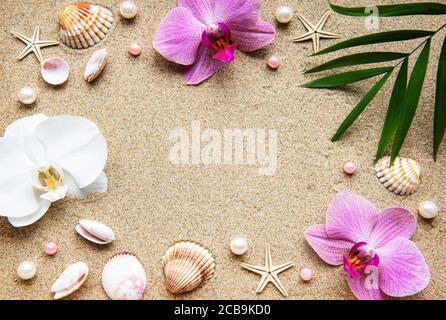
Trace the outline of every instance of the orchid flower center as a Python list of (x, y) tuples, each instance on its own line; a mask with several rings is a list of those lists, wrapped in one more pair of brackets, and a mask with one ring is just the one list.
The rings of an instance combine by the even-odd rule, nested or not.
[(213, 56), (213, 58), (221, 61), (226, 64), (234, 60), (234, 52), (236, 48), (236, 44), (231, 41), (231, 32), (229, 28), (226, 24), (220, 22), (215, 24), (211, 24), (207, 29), (203, 31), (202, 36), (202, 42), (204, 46), (217, 52)]
[(344, 271), (352, 278), (357, 278), (365, 275), (366, 268), (370, 266), (378, 266), (379, 262), (379, 256), (374, 252), (374, 248), (364, 242), (359, 242), (352, 247), (348, 255), (344, 256)]
[(54, 165), (49, 165), (38, 168), (37, 173), (37, 183), (36, 188), (41, 191), (49, 191), (54, 190), (63, 185), (64, 176), (62, 171), (57, 169)]

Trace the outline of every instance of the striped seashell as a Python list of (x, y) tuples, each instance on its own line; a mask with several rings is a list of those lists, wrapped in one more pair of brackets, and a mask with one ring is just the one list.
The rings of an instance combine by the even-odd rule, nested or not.
[(167, 290), (174, 294), (177, 294), (192, 291), (211, 278), (215, 271), (215, 261), (210, 252), (206, 249), (197, 244), (190, 242), (179, 242), (170, 247), (165, 254), (163, 258), (163, 267), (165, 278), (165, 285)]
[(417, 161), (410, 159), (397, 157), (391, 167), (389, 167), (390, 157), (384, 157), (377, 162), (375, 166), (375, 171), (379, 180), (388, 190), (400, 195), (410, 195), (415, 192), (421, 181), (421, 166)]
[(103, 40), (110, 31), (113, 25), (114, 20), (112, 12), (107, 8), (97, 5), (82, 3), (75, 3), (66, 6), (60, 14), (59, 21), (60, 30), (59, 33), (61, 40), (69, 47), (75, 49), (85, 49), (94, 46)]

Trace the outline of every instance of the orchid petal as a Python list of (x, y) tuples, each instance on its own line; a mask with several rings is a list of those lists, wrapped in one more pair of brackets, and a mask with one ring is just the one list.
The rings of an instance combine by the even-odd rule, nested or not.
[(39, 204), (35, 196), (31, 182), (31, 173), (34, 168), (34, 164), (28, 159), (24, 151), (24, 146), (23, 139), (19, 137), (0, 138), (0, 215), (11, 217), (22, 217), (30, 214), (34, 212), (38, 209)]
[(351, 241), (355, 243), (362, 242), (368, 242), (377, 218), (376, 210), (373, 204), (364, 198), (355, 194), (347, 192), (340, 192), (331, 203), (328, 210), (327, 215), (326, 231), (331, 238), (347, 240)]
[(360, 278), (348, 278), (348, 284), (356, 298), (360, 300), (383, 300), (387, 299), (387, 298), (383, 292), (379, 289), (373, 288), (367, 288), (365, 284), (367, 280), (363, 277), (358, 277)]
[(407, 239), (400, 237), (390, 242), (382, 248), (375, 250), (380, 259), (379, 271), (379, 286), (383, 292), (392, 297), (401, 297), (410, 296), (415, 294), (426, 288), (430, 280), (430, 272), (428, 267), (422, 254), (414, 243)]
[(65, 173), (64, 178), (64, 182), (68, 187), (68, 194), (72, 196), (78, 197), (82, 197), (106, 192), (108, 188), (108, 179), (103, 171), (100, 175), (93, 183), (82, 189), (77, 186), (74, 180), (69, 173)]
[(198, 21), (188, 9), (182, 7), (178, 7), (170, 11), (163, 20), (157, 30), (154, 36), (153, 45), (154, 49), (158, 51), (163, 57), (170, 61), (184, 65), (190, 65), (194, 63), (197, 57), (197, 52), (201, 42), (201, 35), (205, 27), (203, 24)]
[(374, 227), (371, 235), (369, 244), (374, 248), (378, 248), (382, 247), (392, 240), (401, 237), (410, 239), (416, 228), (416, 218), (409, 210), (402, 208), (388, 208), (379, 213), (378, 216), (377, 222)]
[(275, 31), (274, 27), (270, 24), (264, 21), (259, 20), (250, 24), (238, 23), (228, 24), (231, 29), (232, 33), (232, 40), (236, 43), (239, 50), (243, 52), (251, 52), (259, 49), (266, 46), (272, 42), (275, 37)]
[(246, 0), (242, 1), (222, 0), (215, 0), (215, 17), (219, 20), (217, 21), (222, 21), (228, 24), (236, 23), (243, 24), (248, 24), (255, 23), (259, 18), (260, 4), (260, 0)]
[(64, 185), (65, 186), (61, 186), (53, 190), (51, 190), (41, 195), (40, 198), (43, 199), (47, 200), (51, 202), (55, 202), (64, 198), (65, 198), (67, 193), (68, 187)]
[(309, 244), (322, 260), (331, 265), (342, 265), (344, 255), (348, 254), (350, 249), (353, 245), (355, 244), (349, 241), (333, 239), (328, 236), (325, 229), (325, 225), (314, 225), (306, 230), (304, 234), (306, 239)]
[(194, 16), (201, 22), (205, 24), (209, 24), (214, 22), (214, 4), (215, 0), (178, 0), (178, 6), (186, 8), (191, 11)]
[(29, 137), (33, 135), (34, 131), (37, 126), (48, 118), (48, 117), (42, 114), (36, 114), (36, 115), (25, 117), (18, 120), (9, 125), (5, 130), (4, 137)]
[(47, 200), (43, 199), (40, 199), (39, 204), (37, 211), (29, 215), (22, 217), (18, 218), (10, 217), (8, 219), (9, 223), (14, 227), (18, 228), (20, 227), (24, 227), (32, 224), (39, 220), (48, 210), (51, 204), (51, 202)]
[(197, 56), (197, 61), (186, 69), (183, 77), (187, 84), (194, 85), (198, 84), (205, 80), (211, 76), (217, 71), (221, 64), (219, 60), (213, 58), (213, 51), (203, 46), (200, 46)]
[(103, 170), (107, 157), (107, 147), (105, 139), (95, 124), (84, 118), (76, 116), (56, 116), (48, 119), (39, 125), (35, 130), (35, 137), (42, 142), (46, 148), (47, 154), (47, 160), (58, 164), (66, 171), (71, 174), (79, 187), (83, 188), (94, 182)]

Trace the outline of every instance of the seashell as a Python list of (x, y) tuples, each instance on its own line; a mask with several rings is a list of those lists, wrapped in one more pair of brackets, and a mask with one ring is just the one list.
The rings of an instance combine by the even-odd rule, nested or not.
[(68, 80), (69, 74), (69, 67), (66, 61), (60, 58), (56, 57), (50, 57), (41, 62), (41, 74), (44, 81), (52, 85), (58, 85), (62, 84)]
[(421, 166), (417, 161), (410, 159), (397, 157), (393, 165), (389, 168), (390, 157), (384, 157), (377, 162), (375, 166), (375, 170), (380, 181), (387, 189), (399, 195), (410, 195), (414, 193), (421, 181)]
[(60, 30), (59, 33), (61, 40), (69, 47), (75, 49), (83, 49), (91, 47), (102, 41), (110, 31), (113, 25), (114, 20), (112, 12), (108, 9), (102, 6), (84, 3), (75, 3), (66, 6), (60, 14), (59, 21)]
[(83, 262), (78, 262), (67, 267), (54, 283), (51, 288), (51, 292), (54, 293), (54, 299), (60, 299), (65, 297), (71, 294), (75, 291), (79, 289), (85, 281), (89, 273), (89, 269), (87, 265)]
[(140, 261), (136, 257), (129, 253), (123, 252), (116, 255), (109, 259), (105, 265), (102, 272), (102, 287), (109, 298), (113, 300), (142, 300), (147, 283), (146, 273)]
[(115, 240), (115, 235), (112, 229), (105, 225), (101, 223), (95, 221), (89, 220), (80, 220), (78, 225), (76, 225), (75, 229), (81, 236), (90, 241), (97, 244), (106, 244), (110, 243)]
[(100, 74), (104, 68), (107, 62), (107, 56), (108, 54), (106, 49), (101, 49), (94, 52), (88, 61), (84, 72), (84, 79), (88, 82), (90, 82), (97, 78)]
[(189, 292), (193, 290), (211, 278), (215, 270), (215, 261), (210, 252), (206, 249), (197, 244), (190, 242), (179, 242), (169, 248), (163, 258), (163, 267), (165, 278), (165, 285), (167, 290), (174, 294)]

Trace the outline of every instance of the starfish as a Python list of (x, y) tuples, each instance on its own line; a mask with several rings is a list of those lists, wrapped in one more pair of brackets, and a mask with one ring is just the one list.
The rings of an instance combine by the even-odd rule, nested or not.
[(25, 57), (30, 53), (33, 52), (39, 61), (40, 63), (43, 59), (40, 49), (45, 47), (57, 45), (60, 43), (58, 41), (40, 40), (40, 30), (38, 26), (36, 26), (33, 33), (33, 37), (29, 38), (17, 32), (12, 31), (11, 33), (17, 38), (26, 44), (26, 47), (20, 54), (17, 58), (21, 60)]
[(309, 22), (306, 18), (299, 13), (296, 14), (298, 18), (302, 23), (308, 32), (294, 39), (293, 38), (293, 42), (300, 42), (309, 40), (313, 40), (313, 48), (314, 54), (318, 52), (320, 48), (320, 38), (327, 39), (336, 39), (341, 37), (336, 34), (326, 31), (322, 30), (331, 12), (327, 11), (315, 26)]
[(294, 266), (292, 262), (285, 263), (278, 266), (273, 266), (272, 262), (271, 253), (269, 245), (267, 245), (265, 252), (265, 266), (256, 266), (244, 263), (240, 266), (250, 271), (262, 275), (258, 286), (256, 290), (257, 293), (261, 293), (269, 282), (276, 286), (281, 293), (286, 297), (288, 295), (286, 290), (278, 278), (278, 274)]

